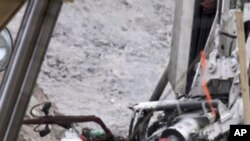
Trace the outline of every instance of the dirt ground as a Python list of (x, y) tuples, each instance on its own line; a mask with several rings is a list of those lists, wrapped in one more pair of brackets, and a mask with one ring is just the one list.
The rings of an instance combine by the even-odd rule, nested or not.
[(115, 135), (127, 135), (128, 127), (132, 112), (127, 107), (141, 101), (147, 101), (167, 64), (170, 48), (174, 2), (173, 0), (75, 0), (75, 3), (66, 3), (63, 7), (57, 24), (39, 77), (38, 82), (51, 101), (55, 103), (61, 113), (73, 115), (96, 115), (101, 117)]

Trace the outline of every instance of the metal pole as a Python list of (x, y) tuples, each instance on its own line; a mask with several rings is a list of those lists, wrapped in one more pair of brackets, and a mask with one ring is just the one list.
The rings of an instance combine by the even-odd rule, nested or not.
[(249, 83), (248, 81), (249, 77), (247, 71), (247, 65), (245, 41), (244, 23), (243, 19), (243, 15), (242, 11), (237, 11), (236, 14), (237, 32), (237, 37), (239, 53), (240, 72), (241, 91), (243, 100), (244, 116), (244, 124), (249, 125), (250, 125), (250, 104), (249, 87)]
[(162, 74), (161, 78), (158, 83), (156, 87), (153, 92), (153, 93), (150, 98), (150, 101), (158, 101), (162, 95), (162, 94), (164, 91), (168, 82), (168, 67), (165, 68), (167, 69), (165, 69), (163, 74)]
[[(150, 111), (169, 110), (178, 109), (176, 108), (185, 109), (201, 109), (204, 107), (202, 106), (209, 107), (209, 102), (199, 101), (190, 101), (192, 100), (187, 101), (171, 100), (163, 100), (165, 101), (153, 102), (147, 102), (139, 103), (139, 104), (134, 106), (133, 109), (133, 110), (138, 112), (143, 110)], [(214, 100), (210, 102), (213, 106), (217, 107), (219, 104), (220, 103), (216, 100)]]
[(41, 26), (41, 23), (43, 19), (47, 5), (48, 0), (30, 0), (21, 26), (19, 31), (15, 45), (14, 52), (9, 65), (7, 68), (6, 73), (4, 77), (2, 86), (0, 90), (0, 113), (1, 117), (0, 124), (0, 137), (1, 141), (4, 138), (14, 107), (17, 98), (25, 76), (32, 54), (34, 50)]
[(9, 126), (3, 141), (13, 141), (17, 139), (18, 133), (22, 124), (23, 119), (31, 97), (32, 95), (32, 91), (36, 83), (37, 77), (40, 71), (41, 66), (50, 40), (56, 22), (62, 5), (62, 0), (50, 0), (48, 4), (48, 7), (46, 11), (47, 11), (44, 17), (44, 21), (42, 23), (41, 31), (39, 35), (35, 49), (32, 55), (28, 69), (26, 73), (25, 78), (17, 99), (10, 122)]

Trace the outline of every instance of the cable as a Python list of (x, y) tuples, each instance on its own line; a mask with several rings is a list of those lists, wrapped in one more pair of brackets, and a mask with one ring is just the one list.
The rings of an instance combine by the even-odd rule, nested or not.
[[(33, 110), (38, 107), (42, 105), (46, 105), (50, 102), (44, 102), (33, 106), (30, 111), (30, 115), (37, 118), (42, 117), (44, 116), (38, 116), (34, 114), (33, 115)], [(49, 115), (44, 115), (47, 116)], [(45, 112), (45, 114), (46, 114), (46, 113)]]
[(202, 88), (204, 93), (206, 97), (206, 99), (209, 105), (211, 111), (214, 118), (216, 118), (217, 114), (216, 115), (216, 111), (212, 104), (212, 97), (207, 85), (207, 82), (204, 76), (205, 76), (205, 73), (207, 65), (205, 64), (207, 64), (206, 59), (206, 55), (204, 51), (202, 51), (201, 54), (201, 64), (202, 80)]
[(220, 31), (219, 34), (223, 35), (230, 38), (235, 39), (237, 38), (237, 36), (232, 34)]

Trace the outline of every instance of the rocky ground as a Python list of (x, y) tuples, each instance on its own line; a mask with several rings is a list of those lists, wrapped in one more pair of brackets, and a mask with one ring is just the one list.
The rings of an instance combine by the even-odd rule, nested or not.
[[(163, 71), (167, 64), (170, 48), (171, 33), (174, 4), (174, 0), (75, 0), (75, 3), (67, 3), (63, 6), (62, 11), (55, 29), (38, 81), (39, 84), (52, 102), (55, 102), (61, 113), (73, 115), (99, 115), (115, 134), (126, 135), (128, 128), (128, 124), (131, 117), (131, 112), (127, 107), (138, 102), (148, 100)], [(12, 29), (16, 27), (12, 25)]]

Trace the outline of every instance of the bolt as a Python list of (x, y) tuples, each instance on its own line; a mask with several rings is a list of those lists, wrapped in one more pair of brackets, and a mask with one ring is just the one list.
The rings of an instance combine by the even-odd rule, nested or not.
[(235, 72), (237, 70), (238, 64), (237, 66), (238, 62), (235, 60), (237, 59), (231, 59), (230, 61), (230, 65), (233, 72)]
[(210, 62), (209, 61), (208, 69), (209, 73), (214, 73), (216, 71), (216, 67), (214, 63)]

